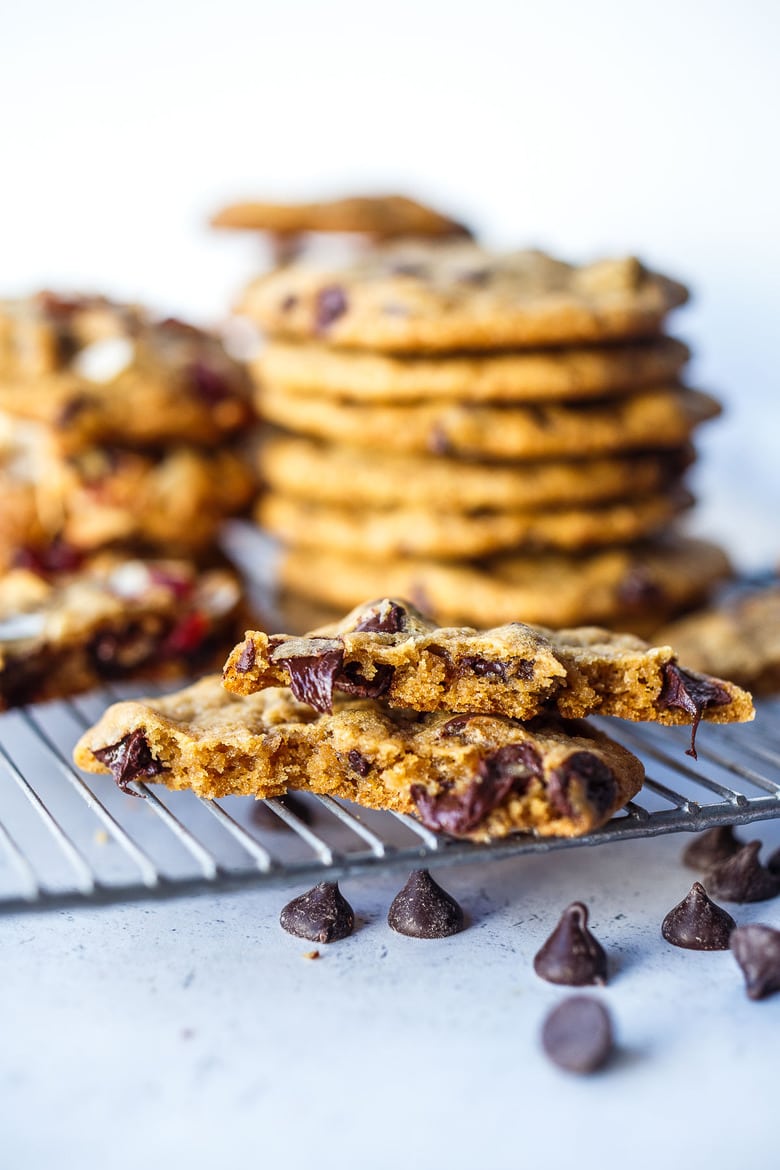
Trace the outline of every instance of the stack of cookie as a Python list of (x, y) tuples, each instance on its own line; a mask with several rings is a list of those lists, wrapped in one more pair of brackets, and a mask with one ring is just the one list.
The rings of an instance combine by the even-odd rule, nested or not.
[(47, 293), (25, 300), (0, 303), (0, 499), (0, 706), (69, 689), (78, 690), (90, 679), (117, 677), (160, 660), (180, 660), (185, 668), (204, 660), (199, 652), (226, 635), (226, 615), (235, 614), (241, 593), (237, 580), (226, 568), (201, 576), (199, 566), (216, 559), (218, 529), (224, 518), (244, 510), (255, 493), (256, 477), (240, 443), (254, 416), (244, 370), (228, 357), (216, 338), (175, 320), (155, 320), (138, 307), (114, 304), (100, 297), (63, 298)]
[(519, 619), (553, 626), (591, 622), (642, 631), (702, 600), (730, 566), (719, 548), (681, 536), (676, 522), (692, 501), (681, 480), (693, 456), (690, 441), (696, 426), (720, 412), (713, 398), (683, 386), (680, 379), (689, 352), (662, 332), (667, 312), (686, 301), (685, 288), (627, 258), (574, 267), (537, 252), (494, 254), (468, 241), (426, 243), (417, 241), (383, 246), (338, 267), (296, 262), (253, 281), (240, 308), (270, 339), (253, 366), (259, 412), (279, 429), (263, 448), (261, 473), (267, 489), (256, 510), (260, 525), (282, 541), (281, 582), (287, 589), (337, 608), (389, 591), (411, 597), (442, 621), (483, 625)]

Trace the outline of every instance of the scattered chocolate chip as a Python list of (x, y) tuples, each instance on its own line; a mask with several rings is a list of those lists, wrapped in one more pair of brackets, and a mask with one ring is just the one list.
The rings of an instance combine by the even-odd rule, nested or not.
[(780, 848), (778, 848), (770, 855), (766, 863), (766, 868), (774, 875), (780, 878)]
[(412, 872), (406, 884), (393, 901), (388, 912), (388, 923), (394, 931), (410, 937), (430, 939), (447, 937), (462, 931), (465, 925), (464, 913), (458, 902), (434, 880), (426, 868)]
[(755, 1000), (760, 999), (780, 990), (780, 931), (766, 925), (758, 924), (751, 924), (736, 928), (731, 937), (731, 950), (744, 975), (748, 997)]
[(347, 311), (348, 305), (347, 298), (343, 289), (339, 286), (334, 285), (325, 287), (319, 290), (316, 297), (315, 327), (318, 332), (324, 332)]
[(363, 632), (368, 631), (386, 633), (396, 633), (402, 631), (405, 625), (406, 615), (405, 609), (394, 602), (382, 603), (371, 610), (368, 615), (361, 619), (354, 628), (356, 632)]
[[(257, 800), (252, 803), (250, 814), (251, 821), (256, 825), (264, 829), (287, 831), (292, 831), (289, 825), (261, 800)], [(311, 825), (314, 819), (310, 805), (292, 793), (289, 792), (276, 798), (279, 803), (306, 825)]]
[(290, 689), (298, 700), (311, 706), (320, 713), (331, 713), (335, 677), (340, 672), (343, 662), (343, 649), (333, 647), (333, 639), (321, 639), (322, 649), (317, 651), (317, 639), (307, 639), (315, 653), (303, 656), (297, 655), (279, 659), (287, 668), (290, 678)]
[(241, 673), (247, 673), (254, 667), (256, 658), (256, 652), (254, 643), (252, 639), (247, 639), (241, 652), (235, 664), (235, 669)]
[(704, 676), (698, 676), (669, 662), (663, 668), (663, 686), (658, 701), (662, 707), (682, 709), (692, 716), (691, 744), (685, 753), (696, 760), (695, 738), (704, 711), (713, 706), (722, 706), (730, 703), (730, 696), (727, 690), (715, 680)]
[(729, 939), (737, 924), (731, 916), (709, 898), (704, 887), (695, 881), (688, 895), (665, 916), (661, 928), (664, 939), (673, 945), (686, 949), (708, 951), (729, 949)]
[(288, 903), (280, 913), (280, 926), (290, 934), (324, 944), (345, 938), (352, 933), (354, 926), (354, 912), (340, 891), (337, 882), (323, 882)]
[(543, 1050), (553, 1063), (567, 1071), (583, 1074), (593, 1072), (604, 1066), (612, 1052), (614, 1044), (611, 1020), (606, 1008), (595, 998), (580, 995), (570, 997), (551, 1011), (544, 1021), (541, 1038)]
[(604, 985), (607, 978), (607, 957), (604, 949), (588, 928), (588, 909), (583, 903), (574, 902), (564, 910), (557, 926), (536, 955), (533, 963), (536, 974), (549, 982), (571, 986)]
[(664, 589), (648, 573), (643, 567), (633, 566), (628, 571), (619, 586), (617, 592), (618, 598), (623, 605), (631, 609), (644, 609), (660, 605), (664, 600)]
[(573, 782), (580, 782), (584, 799), (594, 810), (598, 816), (603, 815), (613, 804), (617, 795), (617, 785), (613, 772), (603, 760), (588, 751), (579, 751), (574, 753), (558, 768), (551, 773), (547, 780), (548, 796), (551, 805), (560, 816), (571, 817), (575, 811), (570, 799), (570, 789)]
[(714, 865), (732, 856), (742, 848), (744, 843), (736, 837), (731, 826), (718, 826), (698, 834), (682, 853), (682, 862), (690, 868), (701, 871), (705, 871)]
[(760, 864), (758, 857), (761, 847), (760, 841), (754, 841), (745, 845), (734, 855), (718, 863), (709, 870), (706, 879), (709, 890), (714, 896), (730, 902), (743, 903), (761, 901), (775, 897), (780, 891), (780, 878)]
[(541, 774), (541, 759), (531, 744), (509, 744), (480, 760), (477, 777), (465, 788), (458, 792), (448, 789), (432, 795), (423, 785), (412, 785), (410, 794), (416, 805), (422, 822), (430, 829), (445, 832), (455, 836), (463, 835), (473, 829), (513, 791), (523, 793), (534, 776)]
[(150, 748), (142, 731), (138, 729), (130, 733), (117, 743), (101, 749), (93, 749), (93, 755), (108, 766), (115, 782), (122, 791), (134, 796), (140, 795), (127, 786), (141, 776), (151, 777), (160, 774), (164, 769), (163, 764), (152, 756)]
[(383, 696), (389, 689), (394, 675), (394, 667), (388, 664), (376, 664), (374, 676), (370, 680), (365, 678), (360, 671), (358, 664), (353, 662), (345, 665), (334, 677), (333, 684), (336, 689), (359, 698), (377, 699)]
[(366, 777), (371, 769), (371, 763), (362, 753), (355, 749), (349, 751), (347, 759), (351, 769), (362, 777)]

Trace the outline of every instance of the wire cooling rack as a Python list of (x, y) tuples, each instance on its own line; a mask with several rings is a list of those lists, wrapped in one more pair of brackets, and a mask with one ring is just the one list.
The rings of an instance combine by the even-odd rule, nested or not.
[(84, 775), (71, 764), (71, 749), (84, 728), (94, 722), (110, 700), (138, 696), (144, 688), (127, 686), (73, 700), (20, 709), (0, 716), (0, 913), (122, 902), (249, 888), (299, 879), (307, 883), (385, 870), (502, 859), (512, 856), (752, 821), (780, 816), (780, 699), (761, 702), (754, 725), (699, 728), (697, 763), (685, 755), (689, 730), (608, 721), (609, 732), (643, 759), (649, 775), (638, 798), (600, 830), (578, 839), (538, 839), (524, 834), (486, 845), (457, 841), (431, 832), (409, 816), (365, 810), (327, 797), (301, 796), (305, 819), (274, 800), (258, 802), (242, 796), (209, 801), (154, 785), (133, 784), (141, 799), (121, 793), (107, 776)]

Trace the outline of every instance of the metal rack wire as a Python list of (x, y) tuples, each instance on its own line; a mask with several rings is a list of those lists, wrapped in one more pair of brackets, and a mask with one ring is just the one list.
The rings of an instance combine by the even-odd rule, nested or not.
[(70, 753), (77, 736), (100, 714), (107, 701), (138, 695), (140, 687), (13, 711), (0, 717), (0, 913), (122, 902), (250, 888), (297, 879), (308, 882), (386, 870), (502, 859), (513, 856), (753, 821), (780, 816), (780, 699), (761, 702), (755, 724), (743, 727), (701, 726), (696, 764), (684, 755), (688, 731), (609, 721), (610, 733), (643, 758), (649, 774), (640, 796), (600, 830), (579, 839), (537, 839), (523, 834), (485, 846), (459, 841), (432, 833), (411, 817), (359, 809), (326, 797), (303, 796), (306, 819), (274, 799), (257, 803), (246, 797), (207, 801), (193, 795), (139, 783), (132, 785), (143, 801), (117, 791), (108, 777), (83, 775), (71, 764)]

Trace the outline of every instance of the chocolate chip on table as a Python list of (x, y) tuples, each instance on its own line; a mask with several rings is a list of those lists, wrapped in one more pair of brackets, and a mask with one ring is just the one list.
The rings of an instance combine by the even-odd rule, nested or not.
[(697, 834), (684, 850), (681, 860), (687, 867), (700, 871), (706, 871), (714, 865), (731, 857), (743, 847), (744, 842), (737, 838), (731, 826), (718, 826)]
[(566, 1071), (582, 1074), (596, 1071), (605, 1065), (614, 1047), (612, 1023), (608, 1010), (596, 999), (590, 996), (578, 995), (566, 999), (549, 1013), (544, 1022), (541, 1037), (543, 1050), (552, 1062)]
[(324, 332), (347, 311), (348, 303), (344, 290), (338, 284), (321, 288), (316, 295), (315, 324), (317, 332)]
[(721, 706), (730, 702), (729, 692), (714, 680), (706, 677), (699, 677), (670, 662), (663, 667), (664, 682), (658, 701), (661, 707), (682, 709), (692, 716), (690, 748), (685, 753), (694, 759), (698, 758), (695, 746), (696, 734), (704, 711), (713, 706)]
[(757, 859), (762, 845), (760, 841), (753, 841), (743, 846), (737, 853), (712, 867), (705, 876), (709, 893), (726, 901), (741, 903), (762, 901), (775, 897), (780, 891), (780, 877), (766, 869)]
[(780, 990), (780, 931), (769, 926), (761, 924), (751, 924), (736, 928), (731, 937), (731, 950), (745, 977), (747, 996), (752, 999), (760, 999)]
[(122, 791), (130, 795), (136, 796), (141, 795), (128, 788), (129, 784), (141, 776), (151, 777), (160, 774), (164, 769), (162, 763), (151, 755), (151, 751), (142, 731), (136, 730), (130, 733), (117, 743), (101, 749), (93, 749), (93, 755), (108, 766), (115, 782)]
[[(250, 814), (251, 821), (260, 828), (273, 830), (292, 831), (289, 825), (261, 800), (257, 800), (252, 803)], [(277, 802), (293, 814), (306, 825), (310, 825), (314, 819), (310, 805), (292, 793), (287, 793), (276, 798)]]
[(340, 891), (337, 882), (323, 882), (288, 903), (280, 913), (280, 924), (285, 931), (298, 937), (325, 944), (345, 938), (352, 933), (354, 926), (354, 912)]
[(770, 873), (780, 878), (780, 848), (778, 848), (767, 858), (766, 867)]
[(463, 930), (465, 925), (464, 913), (458, 902), (432, 878), (428, 870), (423, 869), (412, 872), (406, 884), (393, 901), (388, 912), (388, 923), (393, 930), (406, 936), (425, 939), (436, 939), (451, 936)]
[(708, 951), (729, 949), (731, 935), (736, 927), (735, 921), (728, 913), (709, 898), (705, 889), (699, 882), (695, 882), (688, 895), (665, 916), (661, 929), (664, 939), (671, 944), (686, 949)]
[(607, 957), (604, 949), (588, 928), (588, 909), (583, 903), (574, 902), (565, 909), (557, 926), (536, 955), (533, 963), (536, 974), (549, 982), (570, 986), (604, 985), (607, 978)]

